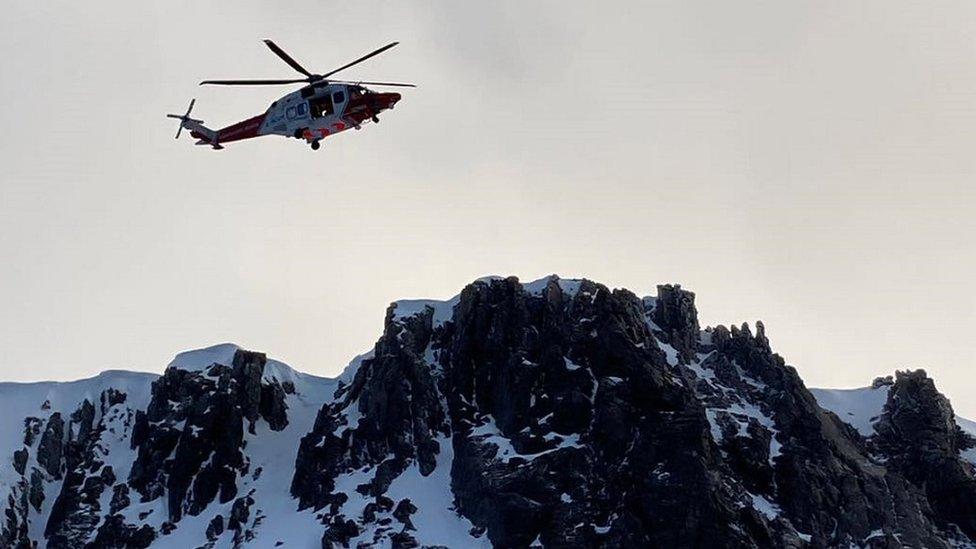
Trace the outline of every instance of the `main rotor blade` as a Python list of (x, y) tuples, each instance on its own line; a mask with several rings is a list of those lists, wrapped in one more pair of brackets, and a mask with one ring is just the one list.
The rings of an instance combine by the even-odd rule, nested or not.
[(399, 44), (399, 42), (393, 42), (366, 55), (360, 58), (334, 70), (323, 75), (321, 78), (325, 78), (338, 72), (346, 69), (364, 61), (385, 51)]
[(306, 83), (308, 79), (281, 79), (279, 80), (207, 80), (200, 82), (200, 85), (223, 85), (227, 86), (244, 85), (276, 85), (300, 83)]
[(308, 77), (314, 76), (272, 41), (265, 38), (264, 42), (272, 51), (294, 69)]
[(333, 81), (332, 82), (355, 85), (365, 85), (380, 86), (403, 87), (409, 87), (414, 88), (418, 87), (415, 84), (405, 83), (372, 82), (368, 81)]

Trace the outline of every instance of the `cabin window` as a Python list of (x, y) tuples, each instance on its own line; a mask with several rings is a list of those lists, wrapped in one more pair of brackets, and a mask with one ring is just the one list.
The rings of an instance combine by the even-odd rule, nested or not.
[(331, 94), (329, 94), (315, 98), (309, 101), (309, 107), (311, 112), (312, 118), (320, 118), (334, 114), (334, 107)]
[(344, 92), (340, 91), (333, 93), (333, 100), (335, 104), (339, 104), (344, 102), (345, 100), (345, 96)]

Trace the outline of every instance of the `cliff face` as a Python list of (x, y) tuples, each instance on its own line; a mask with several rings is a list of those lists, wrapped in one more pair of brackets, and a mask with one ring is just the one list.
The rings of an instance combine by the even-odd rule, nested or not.
[[(451, 487), (458, 512), (471, 522), (471, 531), (498, 546), (616, 546), (785, 547), (862, 545), (948, 547), (956, 535), (953, 523), (968, 532), (958, 510), (974, 515), (971, 501), (951, 510), (940, 502), (949, 497), (921, 478), (905, 475), (905, 467), (886, 467), (884, 458), (870, 449), (868, 439), (820, 407), (794, 370), (772, 352), (762, 325), (700, 330), (692, 294), (677, 287), (661, 286), (657, 298), (642, 300), (624, 290), (611, 291), (595, 283), (551, 280), (525, 288), (514, 279), (483, 281), (464, 289), (448, 316), (438, 304), (388, 312), (384, 336), (337, 401), (322, 410), (312, 432), (303, 441), (293, 493), (306, 506), (327, 510), (331, 522), (325, 541), (350, 544), (389, 537), (396, 543), (414, 543), (409, 524), (382, 525), (354, 511), (380, 505), (392, 478), (414, 465), (421, 475), (430, 474), (438, 451), (451, 444)], [(971, 470), (960, 458), (957, 446), (943, 448), (946, 466), (963, 475), (945, 483), (953, 498), (973, 495)], [(365, 467), (377, 473), (360, 487), (355, 506), (335, 489), (335, 480)], [(938, 428), (956, 438), (951, 414), (939, 416)], [(908, 449), (907, 441), (895, 441), (892, 447)]]
[(371, 353), (356, 360), (340, 381), (304, 376), (259, 354), (225, 345), (179, 356), (162, 377), (62, 398), (37, 415), (17, 418), (19, 437), (0, 473), (6, 503), (0, 543), (20, 548), (45, 539), (49, 547), (395, 546), (602, 547), (968, 547), (976, 537), (975, 441), (958, 426), (950, 405), (923, 371), (903, 373), (861, 391), (808, 391), (796, 371), (772, 351), (763, 326), (700, 328), (693, 294), (676, 286), (660, 286), (656, 298), (643, 298), (591, 282), (550, 278), (524, 285), (514, 278), (478, 280), (451, 301), (402, 301), (389, 307), (382, 336)]
[(912, 372), (899, 372), (890, 390), (883, 414), (876, 426), (877, 435), (875, 443), (878, 452), (889, 468), (899, 473), (915, 485), (922, 487), (927, 501), (931, 504), (935, 518), (943, 528), (958, 527), (972, 539), (976, 539), (976, 484), (972, 464), (960, 458), (961, 452), (972, 447), (973, 440), (956, 425), (952, 408), (948, 400), (936, 389), (934, 381), (922, 370)]

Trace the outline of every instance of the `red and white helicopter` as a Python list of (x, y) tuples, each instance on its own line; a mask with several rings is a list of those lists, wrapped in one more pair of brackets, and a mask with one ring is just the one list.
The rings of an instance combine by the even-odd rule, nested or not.
[(307, 85), (274, 101), (264, 113), (218, 130), (207, 128), (202, 120), (189, 118), (196, 99), (192, 99), (185, 115), (169, 114), (165, 116), (181, 120), (176, 139), (184, 128), (190, 131), (190, 135), (198, 140), (196, 145), (208, 145), (215, 149), (222, 149), (225, 143), (266, 135), (276, 135), (303, 139), (315, 150), (319, 149), (321, 139), (352, 128), (359, 129), (366, 121), (379, 122), (378, 114), (393, 107), (402, 97), (397, 93), (378, 93), (364, 86), (416, 87), (412, 84), (335, 80), (328, 77), (397, 46), (398, 42), (393, 42), (341, 67), (324, 74), (314, 74), (304, 68), (271, 40), (264, 40), (265, 44), (279, 57), (295, 70), (304, 75), (304, 78), (259, 80), (205, 80), (199, 85), (272, 85), (305, 83)]

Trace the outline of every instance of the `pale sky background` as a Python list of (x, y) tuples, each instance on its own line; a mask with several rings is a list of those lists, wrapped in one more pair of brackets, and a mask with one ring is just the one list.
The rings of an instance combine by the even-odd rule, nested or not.
[[(179, 350), (228, 341), (261, 350), (304, 371), (331, 376), (378, 338), (388, 302), (409, 297), (448, 298), (477, 276), (516, 274), (525, 282), (555, 272), (652, 295), (657, 283), (678, 282), (696, 291), (703, 323), (765, 322), (774, 348), (799, 369), (809, 386), (861, 386), (898, 368), (925, 367), (961, 413), (975, 418), (976, 249), (976, 3), (879, 1), (755, 2), (208, 2), (12, 0), (4, 3), (0, 30), (0, 109), (0, 380), (72, 379), (110, 368), (160, 371)], [(177, 124), (163, 116), (198, 98), (194, 114), (215, 128), (261, 112), (288, 88), (198, 88), (203, 78), (295, 77), (260, 41), (271, 37), (309, 68), (324, 72), (395, 39), (401, 46), (346, 73), (344, 77), (418, 82), (379, 125), (329, 138), (317, 153), (297, 141), (270, 137), (235, 144), (218, 153), (173, 139)]]

